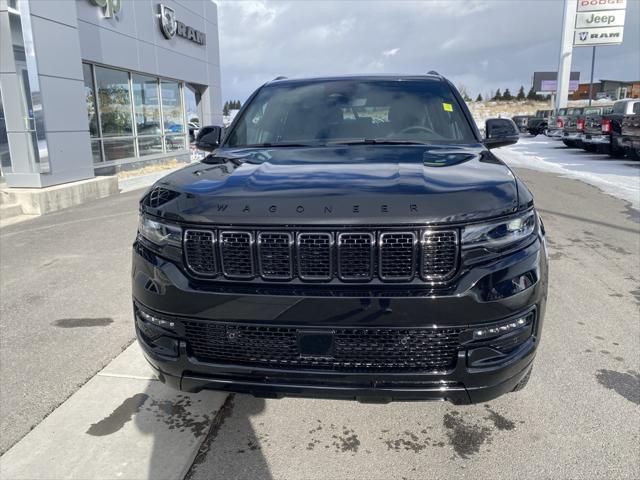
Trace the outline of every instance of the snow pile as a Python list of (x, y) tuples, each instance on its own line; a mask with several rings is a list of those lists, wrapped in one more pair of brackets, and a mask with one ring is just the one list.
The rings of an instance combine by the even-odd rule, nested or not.
[(567, 177), (579, 180), (599, 188), (604, 192), (613, 196), (630, 202), (633, 208), (640, 210), (640, 163), (629, 160), (615, 160), (605, 155), (589, 153), (581, 149), (567, 149), (562, 142), (553, 140), (543, 136), (536, 137), (524, 137), (515, 145), (494, 150), (495, 154), (511, 167), (524, 168), (554, 173)]

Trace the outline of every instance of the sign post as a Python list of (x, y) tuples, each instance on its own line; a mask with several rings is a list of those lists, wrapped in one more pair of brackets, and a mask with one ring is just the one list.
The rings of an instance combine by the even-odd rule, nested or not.
[(571, 65), (574, 34), (574, 29), (577, 6), (576, 0), (565, 0), (563, 19), (563, 26), (558, 70), (557, 81), (557, 86), (555, 106), (556, 111), (561, 108), (566, 107), (568, 100), (570, 71)]

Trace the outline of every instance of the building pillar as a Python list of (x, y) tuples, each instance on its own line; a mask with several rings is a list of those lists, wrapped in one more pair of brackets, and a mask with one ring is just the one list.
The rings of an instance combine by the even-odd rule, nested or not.
[(75, 2), (53, 2), (49, 0), (0, 0), (0, 82), (12, 167), (3, 172), (9, 187), (39, 188), (92, 178), (94, 173), (89, 134)]

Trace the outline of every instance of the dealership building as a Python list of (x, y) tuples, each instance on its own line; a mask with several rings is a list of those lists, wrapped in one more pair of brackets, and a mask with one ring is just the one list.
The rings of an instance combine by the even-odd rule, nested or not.
[(217, 5), (211, 0), (0, 0), (0, 167), (7, 187), (41, 188), (93, 179), (97, 181), (120, 170), (133, 168), (151, 162), (189, 158), (189, 140), (198, 125), (222, 124)]

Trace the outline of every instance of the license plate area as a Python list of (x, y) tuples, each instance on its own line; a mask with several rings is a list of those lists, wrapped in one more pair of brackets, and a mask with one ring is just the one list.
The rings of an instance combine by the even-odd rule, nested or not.
[(301, 358), (325, 358), (329, 359), (334, 357), (334, 332), (325, 330), (305, 330), (297, 332), (297, 338), (298, 346)]

